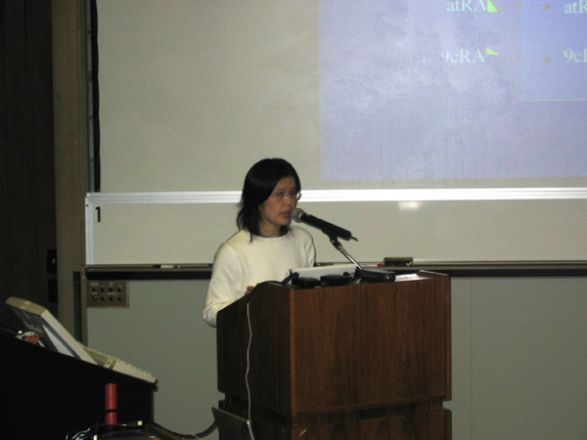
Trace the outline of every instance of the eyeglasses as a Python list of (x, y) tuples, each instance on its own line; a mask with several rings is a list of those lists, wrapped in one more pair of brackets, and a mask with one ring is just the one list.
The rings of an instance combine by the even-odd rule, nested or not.
[(271, 196), (280, 201), (285, 201), (287, 197), (287, 199), (292, 200), (299, 201), (301, 197), (301, 192), (297, 191), (287, 191), (289, 192), (281, 191), (277, 191), (279, 192), (272, 193)]

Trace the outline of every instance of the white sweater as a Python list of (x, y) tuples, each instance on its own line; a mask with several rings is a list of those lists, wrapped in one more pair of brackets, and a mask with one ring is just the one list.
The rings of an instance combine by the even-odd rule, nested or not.
[(218, 311), (242, 297), (245, 293), (248, 287), (266, 281), (282, 281), (288, 274), (289, 269), (313, 266), (315, 261), (315, 250), (312, 237), (306, 230), (291, 225), (289, 232), (284, 236), (268, 238), (254, 235), (251, 242), (251, 234), (247, 231), (242, 230), (236, 233), (221, 245), (215, 255), (212, 275), (207, 294), (203, 314), (204, 320), (212, 326), (216, 326), (216, 316)]

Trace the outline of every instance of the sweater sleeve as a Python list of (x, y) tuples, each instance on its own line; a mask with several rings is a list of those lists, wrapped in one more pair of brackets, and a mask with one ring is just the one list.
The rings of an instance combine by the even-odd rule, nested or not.
[(224, 245), (219, 248), (214, 261), (212, 275), (208, 289), (203, 314), (203, 318), (210, 326), (215, 327), (217, 314), (220, 310), (242, 297), (245, 292), (237, 291), (243, 278), (242, 267), (237, 254), (230, 246)]

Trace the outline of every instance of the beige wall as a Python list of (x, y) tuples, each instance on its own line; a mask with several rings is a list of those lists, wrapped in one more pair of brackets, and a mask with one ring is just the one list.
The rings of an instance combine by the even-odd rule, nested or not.
[[(587, 428), (585, 397), (587, 393), (587, 279), (555, 277), (522, 278), (453, 278), (452, 283), (452, 366), (453, 400), (446, 405), (453, 411), (453, 440), (492, 440), (521, 439), (544, 440), (576, 440), (584, 438)], [(161, 381), (155, 397), (155, 417), (157, 422), (173, 430), (188, 433), (202, 432), (212, 421), (209, 407), (216, 405), (219, 395), (216, 391), (216, 350), (215, 331), (203, 323), (200, 317), (207, 281), (136, 281), (130, 283), (130, 307), (126, 309), (88, 309), (89, 343), (99, 349), (124, 358), (154, 373)]]

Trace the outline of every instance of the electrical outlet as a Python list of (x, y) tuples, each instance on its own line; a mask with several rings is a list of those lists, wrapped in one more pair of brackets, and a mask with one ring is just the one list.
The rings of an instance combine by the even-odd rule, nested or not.
[(87, 307), (128, 307), (128, 281), (124, 280), (88, 280), (87, 285)]

